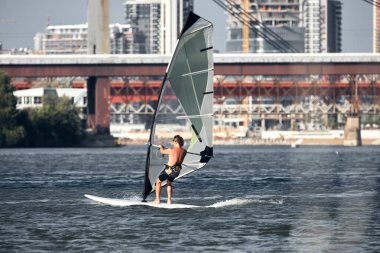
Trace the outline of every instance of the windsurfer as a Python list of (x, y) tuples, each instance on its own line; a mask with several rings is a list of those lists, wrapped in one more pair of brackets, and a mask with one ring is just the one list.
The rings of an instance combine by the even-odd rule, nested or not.
[(165, 149), (161, 144), (160, 149), (161, 154), (165, 154), (169, 155), (168, 161), (156, 182), (155, 186), (156, 188), (156, 198), (154, 203), (158, 204), (160, 203), (161, 185), (163, 181), (167, 180), (167, 203), (171, 205), (172, 190), (173, 192), (172, 184), (173, 180), (178, 176), (182, 168), (181, 166), (186, 155), (186, 151), (183, 147), (184, 143), (184, 139), (179, 135), (175, 135), (172, 140), (173, 148), (169, 148)]

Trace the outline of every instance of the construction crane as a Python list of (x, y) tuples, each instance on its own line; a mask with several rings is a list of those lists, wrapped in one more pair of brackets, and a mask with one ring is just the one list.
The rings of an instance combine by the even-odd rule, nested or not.
[[(250, 30), (254, 32), (260, 37), (277, 50), (282, 53), (292, 52), (294, 53), (298, 53), (298, 50), (291, 44), (276, 33), (263, 23), (262, 24), (260, 15), (258, 15), (259, 18), (254, 17), (250, 12), (245, 11), (243, 7), (236, 4), (234, 0), (213, 0), (213, 2), (220, 6), (223, 9), (243, 24), (243, 30), (244, 26), (249, 27)], [(242, 39), (249, 43), (249, 33), (243, 31), (244, 35), (242, 37), (248, 38), (248, 39)], [(263, 51), (262, 45), (258, 39), (259, 43), (259, 50)], [(259, 13), (258, 7), (256, 3), (257, 12)], [(245, 46), (245, 50), (250, 48)]]
[(380, 4), (378, 0), (363, 0), (363, 1), (372, 5), (378, 8), (380, 8)]
[[(244, 22), (242, 24), (242, 39), (243, 37), (242, 45), (243, 53), (249, 53), (250, 51), (250, 42), (249, 44), (250, 36), (250, 28), (248, 24), (250, 23), (250, 20), (248, 15), (243, 15)], [(251, 16), (252, 11), (250, 8), (250, 0), (242, 0), (243, 2), (242, 4), (244, 13), (250, 14)], [(260, 23), (262, 23), (262, 20), (260, 11), (257, 2), (253, 2), (255, 3), (251, 3), (253, 8), (253, 6), (254, 6), (256, 10), (254, 12), (257, 14), (257, 18)], [(262, 40), (261, 38), (257, 38), (257, 51), (259, 52), (264, 52)], [(260, 27), (256, 28), (260, 30)]]
[[(243, 53), (247, 53), (250, 51), (249, 44), (249, 28), (248, 24), (249, 20), (247, 15), (244, 15), (243, 17), (244, 21), (242, 25), (242, 36), (243, 38), (242, 43), (242, 47)], [(249, 13), (249, 0), (242, 0), (243, 2), (243, 9), (245, 13)]]

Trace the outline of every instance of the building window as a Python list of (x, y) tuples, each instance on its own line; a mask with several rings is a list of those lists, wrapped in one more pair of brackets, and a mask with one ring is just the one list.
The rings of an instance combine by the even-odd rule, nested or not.
[(24, 104), (31, 104), (32, 102), (32, 97), (24, 97)]
[(40, 97), (34, 97), (34, 104), (41, 104), (42, 102), (42, 98)]

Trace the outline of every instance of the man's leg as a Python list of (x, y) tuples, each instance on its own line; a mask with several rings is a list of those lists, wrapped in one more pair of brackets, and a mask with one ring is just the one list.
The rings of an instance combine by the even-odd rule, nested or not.
[(167, 181), (167, 203), (170, 204), (171, 204), (172, 190), (172, 181), (171, 183), (168, 179)]
[(159, 204), (160, 202), (161, 185), (161, 182), (158, 178), (156, 181), (155, 188), (156, 186), (156, 198), (154, 202), (154, 203)]

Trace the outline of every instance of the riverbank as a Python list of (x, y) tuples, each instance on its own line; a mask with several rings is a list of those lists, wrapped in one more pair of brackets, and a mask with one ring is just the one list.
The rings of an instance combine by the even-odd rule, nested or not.
[[(344, 130), (326, 130), (324, 131), (264, 131), (251, 137), (220, 137), (216, 134), (214, 138), (214, 144), (219, 145), (278, 145), (292, 146), (313, 145), (344, 145)], [(128, 138), (119, 138), (119, 142), (123, 145), (134, 144), (143, 144), (149, 139), (149, 132), (144, 132), (141, 131), (137, 132), (132, 132), (128, 133)], [(362, 141), (362, 145), (380, 145), (380, 129), (370, 130), (361, 130)]]

